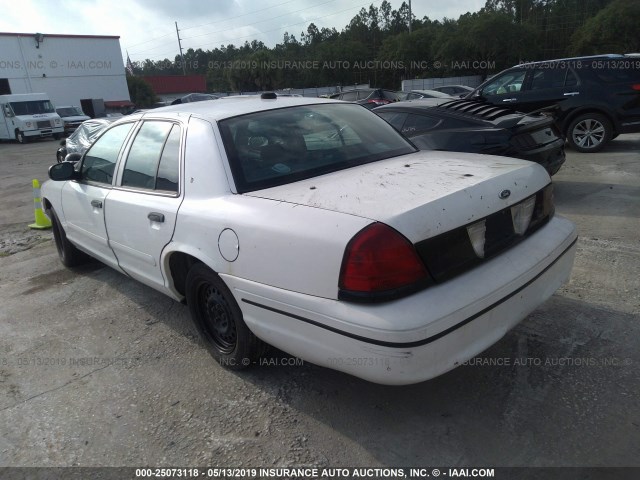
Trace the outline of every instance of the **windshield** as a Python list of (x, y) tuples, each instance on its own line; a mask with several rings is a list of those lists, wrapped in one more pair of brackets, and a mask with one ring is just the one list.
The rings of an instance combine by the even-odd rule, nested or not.
[(350, 104), (331, 104), (299, 106), (250, 114), (221, 121), (220, 126), (224, 144), (237, 189), (241, 193), (285, 184), (354, 166), (414, 152), (414, 147), (381, 118), (358, 105)]
[(84, 113), (77, 107), (60, 107), (62, 108), (57, 108), (56, 111), (60, 117), (82, 116), (84, 116)]
[(10, 102), (10, 104), (16, 116), (17, 115), (29, 115), (49, 113), (54, 113), (54, 109), (53, 106), (49, 100), (31, 100), (33, 101)]

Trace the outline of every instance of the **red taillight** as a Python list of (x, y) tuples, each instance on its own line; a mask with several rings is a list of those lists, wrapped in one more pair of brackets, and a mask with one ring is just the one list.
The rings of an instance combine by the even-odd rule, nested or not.
[(640, 84), (634, 84), (633, 86), (632, 84), (632, 89), (638, 91), (640, 91)]
[(346, 248), (343, 260), (339, 283), (342, 298), (351, 294), (371, 294), (394, 291), (422, 284), (430, 280), (428, 273), (412, 244), (402, 235), (390, 227), (381, 223), (375, 223), (360, 231), (349, 243)]
[(387, 100), (377, 99), (370, 99), (369, 98), (368, 103), (374, 103), (377, 105), (384, 105), (389, 103), (391, 102)]

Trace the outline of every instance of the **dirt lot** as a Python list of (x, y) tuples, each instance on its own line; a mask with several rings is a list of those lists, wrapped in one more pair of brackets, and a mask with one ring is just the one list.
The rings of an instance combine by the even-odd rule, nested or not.
[(72, 272), (61, 266), (50, 233), (26, 229), (33, 220), (31, 178), (47, 179), (46, 169), (55, 159), (56, 142), (45, 140), (25, 145), (0, 143), (0, 466), (276, 466), (622, 466), (640, 466), (640, 135), (622, 135), (597, 155), (569, 153), (567, 163), (555, 178), (557, 212), (577, 222), (580, 238), (572, 282), (475, 361), (423, 384), (400, 388), (379, 386), (274, 353), (265, 364), (240, 373), (227, 371), (215, 364), (195, 334), (186, 307), (97, 263)]

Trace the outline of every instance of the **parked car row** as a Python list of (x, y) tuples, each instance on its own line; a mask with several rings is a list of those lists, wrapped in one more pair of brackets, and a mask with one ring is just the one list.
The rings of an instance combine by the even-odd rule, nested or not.
[(565, 161), (564, 141), (552, 117), (540, 114), (521, 114), (509, 109), (492, 107), (485, 104), (463, 99), (442, 102), (431, 99), (395, 103), (375, 108), (373, 111), (387, 121), (422, 150), (436, 150), (477, 153), (515, 157), (536, 162), (542, 165), (550, 175), (554, 175)]
[(599, 151), (610, 140), (620, 134), (640, 132), (640, 55), (600, 55), (529, 63), (514, 66), (500, 73), (483, 83), (466, 97), (484, 103), (526, 112), (536, 111), (545, 108), (552, 108), (557, 125), (571, 147), (577, 151), (586, 153)]
[[(332, 95), (332, 99), (357, 103), (369, 109), (374, 109), (420, 148), (513, 156), (536, 161), (544, 166), (551, 175), (556, 173), (565, 160), (563, 138), (574, 149), (581, 152), (594, 152), (599, 150), (610, 140), (620, 134), (640, 131), (640, 58), (632, 55), (603, 55), (522, 64), (503, 71), (475, 89), (462, 85), (446, 85), (427, 90), (403, 92), (372, 88), (348, 90)], [(217, 99), (213, 95), (191, 94), (173, 103)], [(439, 102), (408, 105), (407, 101), (427, 98), (439, 99)], [(442, 105), (444, 100), (452, 101), (459, 96), (465, 96), (464, 102)], [(378, 107), (392, 105), (383, 110)]]

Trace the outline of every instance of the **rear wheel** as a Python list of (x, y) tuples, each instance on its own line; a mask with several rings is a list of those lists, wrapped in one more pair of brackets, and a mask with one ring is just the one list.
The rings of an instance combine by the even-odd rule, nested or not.
[(606, 143), (610, 141), (613, 133), (612, 124), (606, 116), (596, 113), (588, 113), (579, 116), (572, 121), (567, 131), (567, 139), (572, 148), (578, 152), (589, 153), (596, 152), (602, 149)]
[(222, 366), (236, 370), (245, 368), (253, 363), (258, 357), (262, 349), (262, 343), (249, 329), (243, 319), (242, 313), (230, 290), (218, 275), (203, 264), (199, 262), (190, 269), (186, 279), (186, 297), (191, 316), (210, 353)]
[(74, 267), (84, 263), (89, 259), (88, 255), (78, 249), (67, 239), (66, 234), (53, 208), (51, 208), (50, 213), (52, 224), (52, 228), (55, 242), (59, 257), (62, 263), (67, 267)]

